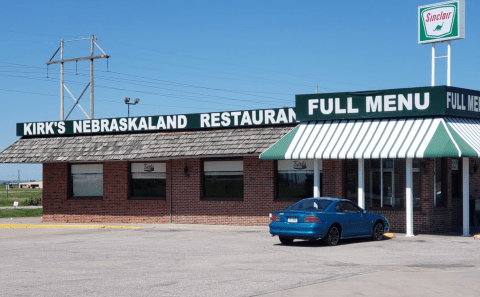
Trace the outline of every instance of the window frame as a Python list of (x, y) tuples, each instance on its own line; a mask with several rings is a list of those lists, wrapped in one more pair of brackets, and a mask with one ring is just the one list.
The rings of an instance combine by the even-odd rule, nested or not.
[[(369, 184), (370, 191), (369, 196), (369, 203), (368, 207), (371, 208), (394, 210), (397, 209), (404, 209), (404, 206), (397, 206), (396, 199), (397, 199), (396, 194), (395, 183), (396, 179), (395, 168), (395, 159), (391, 158), (385, 159), (370, 159), (369, 174), (369, 178), (370, 186)], [(380, 183), (379, 187), (380, 193), (380, 206), (374, 206), (373, 204), (374, 182), (373, 173), (380, 173)], [(384, 173), (390, 173), (391, 177), (392, 197), (385, 197), (384, 188), (385, 182), (384, 177)], [(372, 160), (380, 161), (379, 168), (374, 168), (372, 165)], [(391, 168), (384, 168), (384, 161), (388, 161), (392, 162)], [(392, 207), (392, 201), (390, 207), (386, 207), (385, 200), (390, 199), (394, 202)]]
[[(217, 158), (201, 159), (201, 196), (200, 200), (203, 201), (244, 201), (245, 187), (245, 163), (242, 156), (238, 158)], [(242, 193), (241, 197), (206, 197), (206, 182), (207, 181), (205, 171), (205, 162), (228, 162), (231, 161), (242, 161)], [(235, 170), (231, 172), (236, 172)]]
[[(422, 187), (422, 174), (425, 174), (424, 172), (422, 173), (422, 162), (426, 161), (421, 158), (413, 158), (412, 161), (412, 185), (413, 203), (413, 207), (417, 209), (421, 207)], [(418, 197), (417, 198), (415, 194), (418, 190), (420, 192), (420, 196)], [(417, 172), (418, 174), (418, 178), (414, 177)]]
[[(167, 199), (167, 162), (148, 162), (142, 161), (144, 162), (130, 162), (128, 168), (129, 169), (128, 174), (129, 179), (128, 200), (160, 200), (162, 201)], [(133, 183), (134, 181), (133, 174), (136, 173), (132, 171), (132, 165), (135, 164), (165, 164), (165, 172), (156, 172), (159, 173), (164, 173), (166, 178), (162, 178), (165, 180), (165, 196), (134, 196), (133, 194), (134, 188)]]
[[(311, 190), (311, 194), (306, 197), (280, 197), (280, 180), (279, 176), (280, 172), (279, 167), (279, 162), (282, 161), (310, 161), (305, 159), (306, 160), (301, 159), (303, 160), (277, 160), (275, 163), (274, 182), (275, 192), (274, 201), (283, 202), (297, 202), (303, 200), (301, 199), (309, 198), (314, 196), (314, 181), (313, 179), (312, 181)], [(314, 169), (313, 160), (311, 160), (312, 162), (312, 170), (299, 170), (298, 173), (307, 172), (312, 175), (312, 177), (314, 180)], [(322, 175), (323, 167), (322, 169), (323, 164), (320, 161), (319, 168), (320, 189), (321, 188), (323, 173)]]
[[(99, 162), (95, 163), (69, 163), (68, 166), (68, 199), (86, 199), (99, 200), (103, 200), (104, 192), (104, 163), (102, 162)], [(102, 165), (102, 196), (74, 196), (73, 187), (73, 179), (72, 166), (76, 166), (77, 165)], [(94, 173), (97, 174), (99, 173)]]
[[(452, 165), (451, 166), (450, 180), (451, 186), (451, 198), (462, 199), (463, 197), (463, 163), (461, 158), (451, 158)], [(456, 170), (453, 169), (453, 163), (455, 159), (456, 161), (458, 166)]]
[[(438, 209), (439, 208), (448, 208), (448, 195), (449, 197), (448, 188), (448, 173), (447, 158), (441, 157), (443, 158), (434, 158), (434, 189), (433, 187), (434, 195), (434, 207)], [(440, 190), (442, 194), (440, 200), (437, 196), (437, 160), (440, 160), (440, 165), (441, 171), (440, 180), (441, 184), (440, 186)], [(461, 168), (460, 166), (461, 162), (459, 162), (459, 169)], [(441, 201), (441, 204), (439, 204), (439, 200)]]

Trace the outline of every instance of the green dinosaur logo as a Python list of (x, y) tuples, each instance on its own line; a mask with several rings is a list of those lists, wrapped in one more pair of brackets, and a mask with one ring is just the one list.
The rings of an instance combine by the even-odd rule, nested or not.
[(443, 22), (442, 25), (437, 25), (435, 29), (433, 30), (436, 31), (440, 31), (442, 28), (444, 24)]

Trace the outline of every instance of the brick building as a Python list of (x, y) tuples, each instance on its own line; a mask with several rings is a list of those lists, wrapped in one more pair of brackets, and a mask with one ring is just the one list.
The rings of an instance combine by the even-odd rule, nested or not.
[(43, 163), (43, 220), (47, 222), (95, 223), (172, 223), (254, 225), (269, 224), (269, 214), (305, 197), (318, 196), (342, 197), (355, 201), (363, 208), (387, 216), (393, 232), (419, 233), (472, 232), (480, 223), (480, 172), (477, 173), (480, 154), (480, 122), (477, 118), (480, 92), (448, 87), (428, 87), (356, 93), (297, 95), (295, 109), (282, 109), (183, 115), (17, 124), (17, 133), (21, 138), (0, 154), (0, 163)]

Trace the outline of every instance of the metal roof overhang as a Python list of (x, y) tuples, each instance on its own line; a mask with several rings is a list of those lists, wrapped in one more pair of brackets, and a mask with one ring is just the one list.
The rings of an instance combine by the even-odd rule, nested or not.
[(327, 121), (317, 121), (303, 122), (260, 155), (260, 159), (366, 159), (389, 158), (471, 157), (480, 157), (480, 120), (463, 118), (450, 118), (419, 118)]

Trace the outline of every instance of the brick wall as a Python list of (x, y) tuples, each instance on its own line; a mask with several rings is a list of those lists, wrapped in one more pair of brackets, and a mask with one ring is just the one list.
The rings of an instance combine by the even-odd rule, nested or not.
[[(199, 159), (179, 159), (167, 161), (167, 192), (165, 200), (129, 200), (130, 184), (129, 161), (104, 162), (104, 194), (102, 200), (88, 199), (68, 199), (69, 163), (43, 163), (43, 177), (44, 183), (43, 196), (44, 214), (42, 219), (46, 222), (96, 223), (169, 223), (171, 207), (171, 223), (253, 225), (267, 225), (269, 222), (268, 213), (284, 208), (292, 203), (275, 201), (275, 161), (260, 160), (256, 157), (244, 157), (244, 194), (243, 201), (202, 201), (202, 191), (203, 161)], [(414, 209), (414, 233), (439, 233), (455, 231), (462, 222), (462, 198), (451, 198), (451, 159), (447, 159), (447, 181), (448, 198), (446, 207), (434, 207), (434, 159), (422, 159), (426, 167), (421, 169), (420, 180), (422, 191), (420, 206)], [(342, 160), (323, 160), (322, 196), (346, 197), (345, 172), (357, 174), (356, 162), (349, 162)], [(386, 216), (390, 223), (392, 232), (406, 232), (405, 208), (393, 209), (366, 208)], [(403, 160), (395, 160), (395, 190), (397, 197), (404, 197), (405, 168)], [(479, 172), (470, 176), (470, 189), (472, 197), (480, 197), (480, 169)], [(369, 192), (369, 175), (365, 174), (366, 192)], [(472, 173), (476, 159), (470, 159), (470, 169)], [(365, 160), (366, 173), (368, 173), (369, 161)], [(188, 169), (188, 177), (185, 173), (185, 165)]]
[(322, 160), (322, 176), (321, 195), (325, 197), (329, 197), (346, 198), (346, 188), (344, 184), (345, 166), (345, 160)]
[[(69, 163), (43, 163), (44, 186), (43, 193), (43, 206), (44, 210), (43, 221), (48, 222), (91, 223), (168, 223), (168, 214), (167, 201), (163, 200), (128, 200), (130, 188), (129, 162), (123, 161), (119, 161), (115, 162), (103, 162), (103, 200), (91, 199), (68, 199), (68, 189), (69, 185), (68, 178)], [(169, 168), (167, 163), (167, 173)]]
[(42, 192), (43, 216), (43, 221), (54, 221), (58, 220), (63, 221), (62, 215), (65, 211), (64, 209), (67, 195), (68, 195), (68, 163), (43, 163), (43, 188)]
[[(104, 191), (102, 200), (88, 199), (68, 199), (68, 163), (45, 163), (43, 167), (44, 181), (44, 212), (43, 221), (48, 222), (94, 223), (170, 223), (170, 201), (172, 201), (172, 223), (252, 225), (267, 225), (269, 221), (269, 213), (276, 210), (282, 209), (292, 203), (274, 201), (275, 187), (275, 161), (263, 161), (255, 157), (244, 157), (244, 196), (243, 201), (208, 201), (202, 200), (202, 182), (203, 168), (201, 159), (179, 159), (166, 162), (167, 172), (167, 192), (165, 200), (129, 200), (130, 186), (129, 162), (124, 161), (104, 162)], [(185, 165), (188, 169), (188, 177), (185, 173)]]

